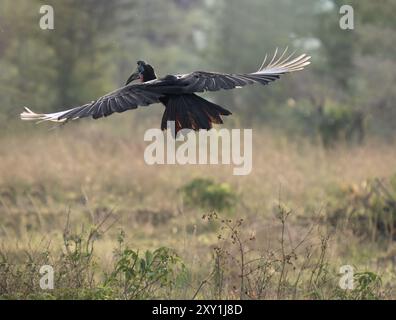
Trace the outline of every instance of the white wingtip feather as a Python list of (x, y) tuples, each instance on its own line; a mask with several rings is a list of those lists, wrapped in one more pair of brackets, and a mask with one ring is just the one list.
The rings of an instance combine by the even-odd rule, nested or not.
[(311, 57), (305, 54), (303, 54), (297, 57), (293, 57), (295, 52), (295, 51), (286, 58), (284, 58), (287, 51), (287, 47), (284, 52), (277, 58), (278, 49), (275, 50), (275, 53), (270, 63), (266, 65), (263, 63), (259, 70), (254, 73), (259, 74), (270, 74), (274, 73), (279, 74), (286, 73), (303, 70), (305, 66), (309, 65)]
[(25, 111), (20, 114), (20, 116), (21, 120), (28, 121), (39, 121), (36, 123), (44, 122), (42, 121), (62, 122), (66, 121), (66, 119), (63, 119), (59, 120), (59, 118), (64, 112), (53, 113), (45, 114), (38, 114), (26, 107), (23, 107)]

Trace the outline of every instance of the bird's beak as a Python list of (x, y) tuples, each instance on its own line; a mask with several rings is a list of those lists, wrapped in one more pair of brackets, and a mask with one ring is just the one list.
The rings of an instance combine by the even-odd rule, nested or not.
[(135, 71), (128, 79), (126, 83), (126, 85), (127, 85), (133, 81), (139, 79), (140, 77), (139, 72), (137, 71)]

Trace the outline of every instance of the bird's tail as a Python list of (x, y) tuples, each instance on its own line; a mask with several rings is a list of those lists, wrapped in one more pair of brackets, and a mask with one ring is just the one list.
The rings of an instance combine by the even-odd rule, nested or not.
[(208, 130), (212, 128), (214, 124), (222, 124), (221, 115), (231, 115), (231, 112), (221, 107), (194, 94), (185, 94), (181, 95), (176, 95), (170, 96), (168, 101), (165, 103), (166, 108), (162, 118), (161, 129), (164, 130), (167, 128), (167, 121), (175, 121), (175, 129), (176, 133), (182, 129), (191, 129), (195, 130), (204, 129)]

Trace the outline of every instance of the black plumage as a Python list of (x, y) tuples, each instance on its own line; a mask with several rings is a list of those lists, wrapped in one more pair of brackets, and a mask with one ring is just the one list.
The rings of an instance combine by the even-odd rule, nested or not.
[[(145, 106), (157, 103), (163, 103), (165, 109), (161, 124), (161, 129), (167, 129), (166, 121), (176, 121), (176, 132), (184, 128), (199, 130), (212, 128), (212, 124), (219, 124), (223, 123), (221, 116), (231, 115), (231, 112), (195, 94), (199, 92), (209, 91), (228, 90), (247, 85), (257, 83), (264, 85), (276, 80), (283, 74), (301, 70), (310, 63), (310, 57), (304, 54), (293, 59), (293, 54), (286, 57), (286, 50), (278, 57), (277, 50), (270, 62), (266, 64), (267, 56), (257, 72), (245, 74), (233, 74), (199, 71), (181, 75), (170, 75), (158, 79), (152, 66), (139, 60), (137, 70), (128, 79), (125, 86), (103, 96), (96, 100), (81, 106), (60, 112), (45, 114), (37, 114), (27, 108), (21, 115), (21, 120), (32, 120), (62, 122), (87, 117), (91, 117), (95, 119), (108, 116), (116, 112), (120, 113), (128, 110), (135, 109), (139, 106)], [(138, 83), (133, 81), (138, 79), (142, 80)]]

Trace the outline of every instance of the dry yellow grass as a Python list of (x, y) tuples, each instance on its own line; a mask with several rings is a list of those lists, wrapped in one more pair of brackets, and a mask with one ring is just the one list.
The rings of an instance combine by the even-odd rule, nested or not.
[[(105, 121), (82, 121), (49, 132), (45, 125), (17, 134), (5, 133), (0, 139), (0, 180), (1, 244), (4, 249), (18, 252), (30, 246), (39, 246), (41, 240), (50, 241), (52, 250), (61, 249), (62, 235), (68, 210), (73, 228), (78, 229), (100, 219), (106, 212), (113, 210), (116, 223), (98, 242), (95, 251), (101, 259), (103, 268), (111, 262), (118, 229), (122, 228), (127, 236), (127, 242), (140, 249), (155, 248), (161, 245), (175, 248), (186, 262), (200, 269), (202, 260), (210, 259), (210, 246), (216, 242), (216, 231), (206, 231), (201, 219), (204, 210), (183, 208), (177, 189), (195, 177), (210, 177), (219, 182), (228, 182), (240, 197), (234, 215), (248, 218), (248, 232), (255, 231), (262, 242), (256, 245), (270, 246), (277, 238), (276, 234), (279, 230), (273, 218), (273, 209), (279, 198), (300, 215), (312, 215), (326, 205), (328, 191), (336, 186), (356, 184), (370, 177), (389, 177), (395, 173), (396, 146), (369, 140), (362, 146), (353, 147), (342, 145), (330, 150), (299, 139), (289, 140), (281, 136), (275, 136), (265, 129), (253, 129), (253, 170), (249, 176), (232, 176), (232, 166), (217, 165), (207, 166), (174, 165), (150, 166), (144, 163), (143, 154), (146, 144), (143, 140), (144, 127), (156, 125), (150, 120), (145, 119), (132, 122), (117, 116)], [(304, 230), (309, 228), (309, 221), (289, 229), (290, 237), (298, 239)], [(330, 255), (334, 261), (343, 260), (338, 247), (343, 245), (335, 242)], [(164, 216), (159, 223), (152, 223), (153, 212)], [(138, 213), (139, 209), (147, 211), (147, 217), (142, 213)], [(350, 239), (351, 243), (358, 245), (358, 240)]]

